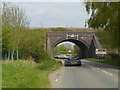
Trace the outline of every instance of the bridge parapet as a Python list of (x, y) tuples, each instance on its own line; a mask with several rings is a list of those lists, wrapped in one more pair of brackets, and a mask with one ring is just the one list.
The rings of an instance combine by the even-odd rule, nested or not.
[(59, 36), (57, 35), (62, 36), (66, 36), (68, 34), (69, 35), (73, 35), (71, 34), (76, 35), (77, 35), (78, 33), (79, 37), (84, 37), (82, 36), (86, 37), (90, 36), (94, 36), (96, 34), (93, 32), (47, 32), (47, 34), (50, 38), (51, 36), (54, 37), (52, 36), (57, 37)]

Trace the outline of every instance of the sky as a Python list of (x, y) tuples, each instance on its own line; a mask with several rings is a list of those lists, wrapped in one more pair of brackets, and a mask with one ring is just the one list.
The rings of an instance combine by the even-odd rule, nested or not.
[(15, 4), (16, 4), (25, 11), (26, 15), (30, 21), (30, 27), (41, 27), (45, 28), (56, 27), (71, 27), (84, 28), (85, 24), (85, 22), (89, 17), (89, 16), (86, 11), (83, 2), (15, 2)]
[(63, 42), (57, 45), (58, 46), (63, 45), (67, 48), (69, 49), (73, 49), (73, 47), (75, 44), (71, 42), (67, 41)]

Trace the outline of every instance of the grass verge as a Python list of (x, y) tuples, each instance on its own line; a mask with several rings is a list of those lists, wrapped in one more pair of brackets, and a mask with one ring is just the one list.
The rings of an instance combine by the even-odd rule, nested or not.
[(17, 61), (13, 61), (9, 60), (10, 61), (3, 62), (2, 67), (2, 88), (49, 88), (50, 83), (49, 82), (48, 76), (50, 72), (55, 70), (59, 68), (62, 65), (54, 60), (43, 61), (41, 64), (37, 64), (33, 62), (29, 62), (29, 61), (26, 62), (22, 60)]
[(2, 63), (0, 59), (0, 90), (2, 89)]
[(102, 59), (104, 60), (93, 58), (86, 58), (86, 60), (93, 61), (101, 63), (110, 65), (115, 66), (119, 66), (120, 68), (120, 61), (118, 60), (108, 60)]

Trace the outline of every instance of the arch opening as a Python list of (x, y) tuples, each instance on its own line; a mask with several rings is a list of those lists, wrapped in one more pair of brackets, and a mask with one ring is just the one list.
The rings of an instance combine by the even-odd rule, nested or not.
[[(63, 43), (68, 42), (72, 44), (73, 51), (72, 49), (71, 51), (73, 52), (74, 51), (75, 53), (74, 46), (77, 46), (79, 48), (78, 51), (76, 51), (77, 56), (82, 59), (83, 58), (89, 57), (88, 56), (88, 46), (84, 43), (78, 40), (72, 39), (65, 39), (67, 40), (62, 40), (58, 41), (55, 43), (54, 44), (52, 47), (53, 47), (53, 54), (57, 53), (55, 52), (55, 48)], [(68, 52), (69, 54), (69, 49)], [(66, 54), (67, 54), (67, 53), (66, 52)], [(72, 54), (73, 54), (73, 53), (72, 52)]]

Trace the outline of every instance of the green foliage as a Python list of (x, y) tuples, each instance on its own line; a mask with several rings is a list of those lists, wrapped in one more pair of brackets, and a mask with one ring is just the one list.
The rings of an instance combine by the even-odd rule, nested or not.
[[(45, 32), (43, 30), (39, 29), (34, 29), (36, 30), (32, 29), (23, 29), (25, 30), (21, 30), (23, 31), (19, 33), (20, 37), (19, 42), (19, 58), (24, 59), (29, 59), (33, 58), (35, 60), (33, 61), (39, 62), (43, 60), (47, 60), (49, 57), (50, 59), (50, 57), (49, 53), (45, 50)], [(15, 30), (3, 30), (3, 50), (10, 50), (8, 49), (12, 50), (14, 47), (16, 45), (15, 42), (17, 38), (14, 38), (13, 40), (13, 36), (15, 36), (11, 34), (15, 33)], [(8, 44), (9, 42), (9, 46)], [(13, 44), (13, 48), (12, 47)]]
[(115, 43), (112, 42), (117, 40), (115, 39), (111, 36), (111, 32), (109, 31), (110, 32), (103, 30), (99, 30), (95, 32), (97, 33), (96, 34), (99, 39), (100, 42), (103, 48), (105, 48), (110, 52), (111, 52), (117, 47), (117, 43), (113, 42)]
[(109, 32), (105, 32), (110, 34), (108, 35), (110, 36), (114, 39), (111, 41), (113, 45), (111, 45), (115, 47), (115, 48), (119, 47), (115, 44), (118, 43), (118, 32), (119, 34), (118, 27), (118, 15), (119, 9), (118, 11), (119, 6), (120, 6), (118, 2), (85, 2), (86, 8), (86, 12), (87, 10), (88, 14), (91, 14), (90, 18), (86, 21), (86, 24), (88, 24), (88, 27), (97, 28), (101, 28)]
[(52, 28), (52, 31), (65, 31), (67, 29), (63, 28), (59, 27), (61, 28)]
[(89, 27), (97, 28), (99, 27), (109, 30), (114, 30), (118, 28), (118, 20), (117, 22), (118, 18), (118, 2), (89, 2), (85, 3), (86, 5), (86, 9), (89, 14), (91, 10), (91, 16), (89, 20), (88, 18), (88, 23)]
[(7, 61), (3, 63), (2, 74), (3, 75), (2, 80), (2, 87), (5, 88), (48, 88), (49, 86), (48, 74), (52, 71), (58, 69), (61, 65), (61, 64), (56, 62), (55, 60), (51, 60), (45, 61), (41, 64), (36, 64), (35, 62), (27, 61), (19, 60), (17, 61)]
[[(48, 60), (46, 59), (50, 58), (49, 54), (45, 49), (45, 32), (41, 29), (30, 29), (25, 27), (29, 24), (29, 22), (23, 10), (14, 4), (10, 3), (2, 3), (3, 7), (2, 14), (3, 23), (2, 21), (2, 44), (3, 58), (4, 56), (6, 60), (6, 55), (8, 59), (12, 59), (14, 58), (18, 59), (18, 54), (20, 59), (31, 59), (37, 62), (39, 62), (43, 60)], [(11, 58), (10, 56), (11, 54)]]
[[(15, 49), (16, 50), (18, 50), (19, 42), (20, 34), (21, 30), (24, 30), (25, 28), (29, 23), (29, 21), (28, 21), (26, 16), (25, 15), (24, 11), (20, 8), (14, 4), (13, 3), (9, 3), (3, 2), (2, 5), (3, 9), (2, 7), (2, 41), (3, 53), (5, 50), (8, 57), (10, 54), (12, 58), (14, 54)], [(9, 52), (9, 55), (8, 54)]]
[(2, 40), (2, 46), (3, 50), (6, 50), (4, 49), (9, 50), (13, 49), (13, 44), (14, 42), (13, 33), (9, 30), (6, 29), (2, 31), (2, 37), (3, 35)]
[(68, 53), (68, 51), (67, 47), (66, 47), (63, 45), (59, 45), (57, 46), (56, 46), (54, 50), (55, 52), (60, 54), (64, 54)]
[(72, 53), (72, 56), (77, 57), (79, 56), (78, 53), (80, 50), (80, 48), (76, 45), (74, 45)]
[(23, 58), (27, 59), (28, 58), (32, 57), (35, 61), (39, 62), (43, 60), (45, 60), (49, 58), (50, 58), (49, 54), (45, 49), (45, 32), (43, 30), (35, 29), (36, 30), (33, 29), (31, 30), (23, 30), (22, 34), (21, 35), (20, 44), (19, 48), (20, 48), (21, 53), (20, 57)]

